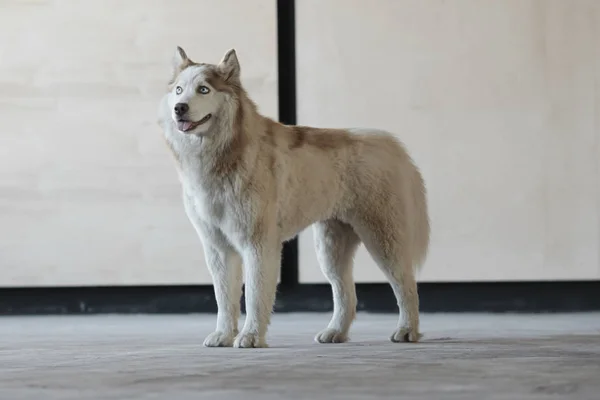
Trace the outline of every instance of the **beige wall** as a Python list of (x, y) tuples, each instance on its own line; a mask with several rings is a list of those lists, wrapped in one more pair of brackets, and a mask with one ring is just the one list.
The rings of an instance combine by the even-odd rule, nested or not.
[[(419, 280), (427, 281), (600, 279), (600, 106), (600, 1), (590, 0), (447, 0), (301, 0), (297, 2), (298, 123), (325, 126), (368, 126), (392, 130), (405, 142), (422, 170), (429, 188), (433, 235), (430, 256)], [(300, 249), (301, 280), (307, 282), (323, 281), (312, 247), (311, 230), (301, 234)], [(362, 247), (355, 261), (358, 281), (380, 281), (384, 278)]]
[(170, 71), (170, 60), (176, 45), (182, 45), (191, 57), (217, 63), (228, 48), (235, 47), (238, 51), (247, 88), (265, 114), (277, 117), (276, 9), (274, 0), (256, 0), (248, 2), (233, 0), (146, 1), (140, 0), (116, 1), (23, 1), (2, 1), (0, 12), (0, 286), (150, 284), (210, 282), (199, 240), (184, 214), (176, 173), (156, 122), (158, 103)]
[[(599, 134), (600, 2), (589, 0), (374, 0), (297, 0), (298, 123), (325, 126), (368, 126), (392, 130), (401, 137), (422, 169), (429, 188), (433, 235), (430, 256), (420, 281), (485, 280), (600, 279), (600, 138)], [(191, 56), (217, 62), (227, 48), (236, 47), (241, 59), (245, 84), (265, 114), (277, 117), (276, 2), (269, 0), (110, 1), (22, 1), (1, 2), (0, 20), (0, 286), (205, 283), (210, 281), (199, 241), (184, 214), (175, 170), (156, 124), (157, 101), (162, 92), (174, 45), (183, 45)], [(310, 229), (300, 236), (301, 281), (323, 281), (312, 246)], [(355, 262), (358, 281), (380, 281), (384, 279), (362, 247)]]

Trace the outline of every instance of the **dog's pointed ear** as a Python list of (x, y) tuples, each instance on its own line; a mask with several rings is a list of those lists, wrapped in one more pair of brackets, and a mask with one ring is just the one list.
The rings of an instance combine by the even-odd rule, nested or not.
[(174, 69), (182, 69), (181, 67), (185, 66), (187, 64), (191, 63), (191, 61), (182, 47), (178, 46), (177, 47), (175, 53), (172, 60), (172, 65)]
[(193, 61), (189, 58), (185, 52), (181, 47), (177, 46), (175, 53), (172, 59), (172, 76), (173, 74), (172, 80), (176, 78), (182, 70), (193, 64)]
[(218, 66), (218, 70), (223, 76), (226, 81), (232, 78), (239, 79), (240, 75), (240, 65), (236, 53), (235, 49), (229, 49), (224, 56)]

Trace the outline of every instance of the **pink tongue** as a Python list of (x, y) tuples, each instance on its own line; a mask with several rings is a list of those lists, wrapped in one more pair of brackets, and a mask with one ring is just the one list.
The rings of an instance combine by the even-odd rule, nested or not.
[(188, 121), (178, 121), (178, 129), (181, 131), (186, 131), (190, 129), (193, 124), (192, 122)]

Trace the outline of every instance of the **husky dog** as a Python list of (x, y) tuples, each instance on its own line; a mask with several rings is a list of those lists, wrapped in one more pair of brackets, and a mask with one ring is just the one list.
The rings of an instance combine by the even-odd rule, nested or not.
[[(329, 325), (315, 336), (318, 343), (339, 343), (347, 341), (350, 327), (355, 317), (357, 302), (353, 277), (353, 257), (360, 243), (364, 245), (390, 282), (400, 310), (399, 322), (391, 337), (392, 342), (415, 342), (419, 340), (419, 301), (414, 273), (426, 258), (430, 230), (425, 186), (421, 174), (400, 142), (388, 132), (362, 129), (322, 129), (304, 126), (287, 126), (261, 115), (243, 87), (240, 76), (240, 65), (234, 48), (228, 51), (218, 65), (191, 61), (182, 48), (177, 47), (173, 63), (173, 74), (160, 105), (159, 121), (175, 160), (183, 191), (184, 210), (200, 237), (213, 281), (218, 310), (216, 330), (205, 339), (204, 346), (267, 347), (266, 335), (276, 295), (282, 244), (313, 224), (316, 250), (321, 269), (332, 286), (334, 309)], [(246, 320), (240, 332), (238, 325), (243, 280), (246, 286)]]

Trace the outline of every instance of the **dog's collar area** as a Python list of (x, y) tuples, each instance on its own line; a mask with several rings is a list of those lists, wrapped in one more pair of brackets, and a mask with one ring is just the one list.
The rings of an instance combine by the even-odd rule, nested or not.
[(177, 123), (178, 130), (182, 132), (188, 132), (203, 124), (209, 120), (213, 116), (210, 113), (200, 120), (196, 122), (184, 120), (178, 120)]

